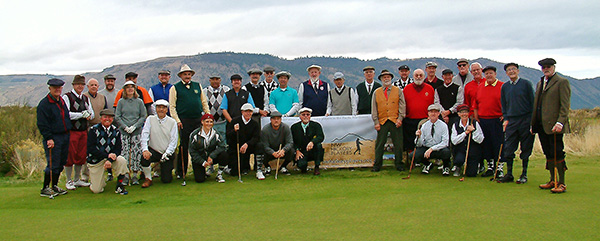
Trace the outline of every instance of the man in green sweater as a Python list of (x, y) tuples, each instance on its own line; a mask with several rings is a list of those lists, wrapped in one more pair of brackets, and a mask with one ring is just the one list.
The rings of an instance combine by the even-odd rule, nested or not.
[(306, 173), (309, 160), (310, 161), (314, 161), (315, 168), (314, 169), (314, 175), (320, 175), (319, 165), (324, 156), (324, 150), (321, 143), (324, 141), (324, 134), (321, 125), (317, 122), (310, 120), (312, 111), (310, 108), (305, 107), (299, 110), (301, 120), (291, 126), (292, 135), (296, 152), (295, 160), (302, 173)]
[(282, 122), (282, 114), (277, 111), (272, 111), (270, 118), (270, 124), (266, 125), (262, 128), (260, 140), (265, 153), (264, 164), (266, 171), (265, 173), (268, 174), (272, 171), (269, 162), (276, 159), (283, 159), (283, 165), (279, 165), (275, 168), (280, 168), (282, 174), (290, 175), (290, 174), (286, 167), (292, 161), (294, 153), (294, 148), (292, 134), (289, 126)]

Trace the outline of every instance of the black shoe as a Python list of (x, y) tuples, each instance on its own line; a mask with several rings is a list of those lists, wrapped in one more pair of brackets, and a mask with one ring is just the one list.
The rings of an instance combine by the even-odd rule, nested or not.
[(108, 182), (112, 181), (113, 180), (113, 176), (112, 173), (108, 173), (106, 180)]
[(483, 177), (487, 177), (492, 176), (494, 175), (494, 171), (491, 169), (487, 169), (487, 171), (480, 176)]
[(123, 187), (125, 186), (118, 185), (116, 188), (115, 193), (118, 194), (123, 195), (127, 195), (128, 193), (128, 191)]
[(40, 196), (43, 197), (54, 197), (56, 194), (48, 187), (41, 189)]
[(525, 184), (527, 181), (527, 175), (523, 174), (522, 174), (518, 180), (517, 179), (516, 184)]
[(498, 183), (506, 183), (513, 182), (514, 180), (514, 178), (512, 174), (508, 174), (498, 179), (497, 180)]
[(68, 193), (67, 191), (55, 185), (53, 188), (52, 188), (55, 194), (55, 196), (58, 195), (64, 195)]

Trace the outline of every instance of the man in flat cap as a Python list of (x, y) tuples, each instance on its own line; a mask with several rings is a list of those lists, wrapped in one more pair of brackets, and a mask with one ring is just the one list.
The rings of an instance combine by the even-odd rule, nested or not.
[(248, 91), (251, 95), (254, 102), (254, 107), (255, 107), (254, 111), (253, 118), (260, 126), (260, 118), (268, 115), (269, 111), (268, 105), (269, 101), (269, 93), (264, 86), (260, 85), (259, 82), (262, 72), (259, 68), (252, 68), (247, 72), (250, 78), (250, 82), (242, 87), (242, 89)]
[(470, 72), (469, 74), (469, 63), (467, 59), (463, 58), (462, 58), (457, 61), (457, 65), (459, 72), (453, 79), (453, 82), (460, 86), (464, 89), (465, 85), (471, 81), (473, 80), (473, 74), (472, 76)]
[(457, 108), (460, 120), (451, 125), (451, 134), (450, 138), (452, 143), (453, 165), (452, 171), (454, 172), (453, 176), (460, 176), (461, 172), (460, 171), (466, 161), (467, 164), (464, 174), (469, 177), (475, 177), (478, 173), (479, 160), (481, 159), (481, 144), (484, 140), (484, 136), (480, 124), (469, 117), (469, 107), (465, 104), (460, 104)]
[(279, 82), (278, 88), (271, 92), (269, 100), (270, 111), (272, 112), (277, 111), (281, 113), (283, 117), (295, 116), (297, 112), (300, 108), (297, 91), (291, 87), (287, 86), (291, 75), (288, 71), (279, 71), (276, 76)]
[(357, 85), (356, 89), (359, 97), (357, 109), (358, 109), (358, 114), (371, 114), (371, 106), (372, 98), (373, 94), (377, 88), (381, 87), (381, 84), (374, 80), (375, 76), (375, 68), (372, 66), (367, 66), (363, 68), (363, 74), (366, 80)]
[(483, 177), (492, 176), (496, 172), (495, 178), (503, 176), (503, 171), (502, 169), (503, 163), (499, 163), (500, 165), (496, 166), (496, 162), (500, 155), (502, 143), (504, 142), (504, 135), (502, 127), (502, 122), (503, 118), (501, 100), (501, 90), (503, 82), (496, 78), (496, 68), (493, 66), (488, 66), (483, 69), (486, 79), (478, 88), (474, 104), (474, 117), (481, 125), (485, 138), (482, 143), (483, 153), (483, 159), (487, 160), (487, 171), (482, 175)]
[(308, 162), (314, 161), (314, 175), (320, 175), (320, 164), (323, 160), (324, 154), (324, 150), (322, 146), (322, 143), (325, 137), (322, 127), (318, 122), (310, 121), (312, 110), (305, 107), (299, 110), (300, 121), (293, 124), (290, 129), (291, 129), (294, 144), (295, 154), (295, 158), (298, 167), (301, 171), (301, 173), (307, 173)]
[(311, 65), (306, 69), (309, 75), (309, 79), (305, 82), (301, 83), (298, 89), (298, 95), (300, 106), (309, 108), (313, 110), (312, 115), (315, 116), (325, 116), (327, 108), (327, 104), (329, 100), (329, 94), (330, 88), (329, 83), (325, 81), (320, 79), (321, 67), (317, 65)]
[(462, 104), (464, 99), (463, 94), (462, 88), (456, 84), (452, 82), (453, 74), (452, 70), (446, 69), (442, 71), (442, 76), (444, 81), (442, 85), (437, 87), (435, 91), (434, 103), (440, 104), (443, 107), (440, 111), (441, 115), (441, 119), (449, 126), (450, 126), (459, 119), (457, 109), (458, 105)]
[(119, 130), (113, 124), (115, 114), (112, 109), (105, 109), (100, 112), (101, 122), (91, 127), (88, 133), (87, 140), (87, 165), (90, 172), (90, 190), (94, 193), (99, 193), (103, 192), (106, 185), (103, 175), (105, 169), (112, 169), (117, 177), (117, 183), (115, 193), (125, 195), (128, 193), (123, 184), (123, 179), (128, 171), (126, 159), (121, 154), (122, 150), (121, 137)]
[(543, 189), (550, 189), (554, 193), (561, 193), (566, 191), (565, 176), (565, 172), (567, 169), (565, 158), (563, 135), (570, 132), (570, 128), (568, 116), (570, 111), (571, 88), (568, 80), (556, 73), (555, 68), (556, 61), (551, 58), (546, 58), (538, 62), (542, 69), (544, 75), (537, 84), (531, 126), (532, 133), (538, 133), (541, 145), (546, 159), (546, 168), (550, 173), (550, 181), (539, 186)]
[(226, 92), (223, 98), (220, 108), (222, 111), (223, 115), (229, 124), (234, 118), (241, 116), (241, 108), (243, 104), (248, 103), (252, 105), (254, 111), (254, 101), (251, 94), (246, 90), (242, 88), (242, 78), (240, 74), (235, 74), (230, 77), (232, 88)]
[(402, 90), (398, 87), (392, 85), (393, 74), (385, 70), (377, 77), (382, 81), (383, 86), (377, 89), (374, 94), (372, 100), (372, 119), (374, 123), (374, 127), (377, 132), (377, 137), (375, 145), (375, 161), (373, 165), (372, 172), (379, 172), (382, 166), (383, 162), (384, 146), (387, 141), (388, 134), (390, 134), (394, 145), (395, 166), (398, 171), (403, 171), (404, 167), (402, 162), (403, 142), (403, 134), (402, 123), (405, 116), (405, 112), (406, 108), (404, 96)]
[[(126, 82), (128, 81), (132, 81), (135, 85), (138, 96), (143, 102), (146, 108), (147, 113), (152, 113), (152, 107), (153, 101), (151, 97), (146, 89), (138, 85), (137, 86), (137, 82), (138, 74), (134, 72), (128, 72), (125, 76)], [(123, 93), (123, 89), (121, 89), (117, 94), (117, 95), (114, 102), (113, 107), (116, 108), (119, 100), (122, 98)]]
[(44, 171), (44, 176), (43, 187), (40, 192), (40, 196), (45, 197), (53, 197), (57, 195), (64, 195), (68, 192), (57, 186), (59, 179), (61, 173), (64, 165), (66, 165), (69, 152), (69, 132), (72, 128), (70, 120), (68, 108), (65, 101), (61, 97), (64, 81), (54, 78), (47, 81), (49, 92), (39, 103), (36, 110), (37, 114), (37, 126), (43, 138), (43, 147), (45, 152), (45, 156), (47, 160), (47, 165)]
[(425, 68), (426, 76), (425, 83), (431, 85), (434, 89), (441, 85), (442, 85), (443, 82), (444, 81), (436, 76), (437, 67), (438, 67), (437, 63), (431, 61), (426, 63)]
[(264, 148), (265, 157), (264, 159), (265, 173), (270, 174), (271, 170), (270, 161), (279, 159), (283, 162), (274, 168), (280, 168), (282, 174), (290, 175), (290, 173), (287, 169), (288, 164), (292, 162), (295, 154), (294, 150), (293, 140), (290, 127), (286, 124), (282, 122), (282, 114), (277, 111), (272, 111), (270, 117), (270, 124), (264, 126), (261, 131), (261, 147)]
[(428, 106), (434, 103), (435, 89), (430, 85), (424, 83), (425, 79), (424, 71), (420, 69), (417, 69), (413, 72), (414, 82), (408, 85), (404, 88), (403, 92), (406, 104), (406, 114), (403, 123), (403, 127), (404, 143), (404, 149), (409, 152), (413, 151), (415, 147), (414, 141), (415, 139), (415, 132), (417, 131), (419, 123), (423, 120), (428, 118)]
[(393, 82), (393, 85), (398, 87), (402, 90), (409, 84), (413, 82), (414, 81), (413, 79), (409, 77), (410, 73), (410, 68), (406, 65), (402, 65), (398, 68), (398, 72), (400, 77), (397, 81)]
[(415, 133), (416, 137), (414, 141), (416, 145), (416, 150), (409, 155), (409, 159), (413, 157), (410, 155), (415, 155), (414, 161), (423, 164), (422, 174), (430, 174), (432, 163), (428, 161), (433, 158), (442, 159), (443, 163), (442, 175), (448, 176), (450, 172), (449, 168), (451, 156), (451, 152), (449, 146), (449, 137), (447, 124), (439, 119), (441, 107), (439, 104), (432, 104), (427, 107), (429, 119)]
[(271, 92), (279, 87), (278, 81), (274, 81), (275, 73), (275, 68), (271, 66), (267, 66), (263, 68), (264, 77), (265, 77), (259, 84), (265, 88), (267, 92), (269, 97)]
[[(262, 152), (259, 147), (260, 135), (260, 127), (258, 123), (252, 119), (252, 115), (254, 108), (250, 103), (245, 103), (240, 107), (241, 115), (234, 118), (232, 120), (227, 126), (227, 142), (229, 147), (228, 154), (231, 157), (237, 157), (239, 152), (241, 170), (237, 169), (238, 165), (233, 160), (228, 165), (234, 169), (229, 173), (232, 175), (237, 175), (239, 170), (243, 175), (247, 175), (250, 169), (250, 154), (254, 154), (256, 158), (256, 164), (262, 165), (262, 159), (258, 158)], [(261, 180), (264, 179), (264, 175), (261, 169), (256, 168), (256, 177)]]
[(115, 105), (115, 101), (118, 91), (114, 89), (115, 85), (116, 79), (113, 74), (108, 74), (104, 76), (104, 80), (105, 88), (99, 91), (98, 92), (98, 93), (103, 95), (106, 99), (108, 108), (109, 107), (113, 107)]
[(160, 162), (160, 176), (162, 183), (169, 183), (172, 181), (173, 159), (173, 155), (177, 146), (178, 137), (178, 131), (177, 122), (172, 118), (167, 115), (169, 109), (169, 105), (168, 101), (162, 99), (155, 102), (156, 115), (151, 115), (146, 118), (142, 131), (141, 138), (142, 158), (141, 162), (142, 168), (146, 181), (142, 184), (142, 188), (146, 188), (152, 185), (152, 179), (150, 163)]
[(203, 89), (205, 96), (207, 96), (210, 113), (213, 117), (214, 126), (213, 127), (221, 136), (225, 136), (227, 120), (223, 115), (223, 110), (219, 109), (222, 103), (226, 92), (227, 92), (231, 89), (227, 86), (223, 85), (221, 82), (221, 76), (215, 74), (209, 75), (209, 85)]
[[(162, 70), (158, 72), (158, 77), (159, 83), (156, 84), (150, 87), (148, 91), (150, 96), (154, 102), (158, 101), (159, 100), (164, 100), (169, 101), (169, 98), (170, 90), (173, 85), (169, 83), (171, 76), (171, 74), (169, 70)], [(157, 107), (153, 104), (152, 111), (147, 113), (152, 114), (156, 113), (155, 109)], [(170, 115), (170, 112), (167, 112), (167, 115)]]
[(515, 63), (509, 63), (503, 66), (506, 73), (510, 80), (503, 85), (501, 89), (501, 99), (503, 118), (503, 128), (505, 133), (504, 144), (504, 160), (507, 165), (507, 171), (505, 176), (497, 181), (500, 182), (512, 182), (514, 178), (512, 173), (513, 169), (513, 160), (515, 157), (515, 153), (520, 143), (521, 149), (520, 157), (523, 163), (522, 173), (516, 183), (521, 184), (527, 182), (527, 170), (529, 158), (532, 152), (533, 147), (534, 137), (530, 131), (531, 115), (533, 111), (534, 91), (532, 83), (528, 80), (519, 77), (519, 65)]
[(354, 89), (345, 85), (345, 79), (343, 73), (339, 72), (336, 72), (333, 77), (335, 86), (335, 88), (329, 91), (329, 99), (326, 114), (326, 116), (335, 115), (357, 115), (358, 95)]
[[(69, 190), (74, 190), (78, 187), (88, 187), (90, 183), (85, 181), (81, 178), (82, 166), (86, 164), (86, 158), (87, 152), (86, 147), (87, 137), (87, 133), (89, 122), (94, 116), (94, 111), (91, 103), (87, 96), (83, 95), (83, 91), (85, 87), (85, 77), (77, 74), (72, 81), (73, 90), (63, 95), (63, 99), (67, 106), (72, 126), (73, 127), (70, 132), (70, 138), (69, 154), (65, 168), (67, 179), (66, 188)], [(74, 178), (72, 179), (71, 175), (74, 169)]]
[(170, 88), (169, 99), (169, 105), (171, 116), (177, 123), (177, 125), (181, 132), (180, 138), (180, 142), (182, 154), (177, 155), (176, 170), (178, 178), (182, 177), (184, 173), (187, 173), (188, 161), (188, 154), (189, 136), (194, 130), (201, 126), (201, 118), (204, 113), (210, 113), (207, 98), (203, 91), (200, 83), (192, 81), (192, 76), (196, 73), (187, 64), (183, 64), (177, 76), (182, 80)]

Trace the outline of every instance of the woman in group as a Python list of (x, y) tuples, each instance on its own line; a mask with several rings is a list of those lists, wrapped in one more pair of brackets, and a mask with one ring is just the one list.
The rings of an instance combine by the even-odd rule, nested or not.
[(130, 168), (131, 176), (131, 180), (127, 180), (133, 185), (138, 185), (139, 181), (138, 174), (141, 170), (141, 160), (142, 156), (141, 141), (141, 134), (143, 125), (147, 114), (145, 105), (138, 95), (134, 81), (127, 81), (123, 87), (123, 97), (118, 102), (116, 109), (115, 120), (121, 133), (121, 138), (123, 147), (122, 154), (126, 159)]
[(210, 114), (204, 114), (201, 118), (202, 126), (193, 131), (190, 136), (189, 153), (192, 159), (192, 164), (195, 181), (199, 183), (205, 181), (206, 178), (205, 169), (213, 165), (218, 164), (219, 169), (216, 177), (216, 181), (222, 183), (226, 181), (222, 178), (223, 169), (226, 167), (228, 158), (227, 155), (227, 146), (225, 136), (223, 136), (213, 129), (214, 123), (214, 117)]

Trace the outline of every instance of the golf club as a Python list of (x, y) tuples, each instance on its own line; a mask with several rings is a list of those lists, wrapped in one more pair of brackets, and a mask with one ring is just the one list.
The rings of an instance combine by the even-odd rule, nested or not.
[(497, 170), (498, 172), (498, 167), (500, 160), (502, 152), (503, 144), (503, 142), (500, 147), (500, 149), (498, 157), (495, 166), (496, 164), (494, 173), (493, 177), (489, 180), (491, 181), (495, 181), (496, 180)]
[(186, 186), (185, 173), (186, 175), (185, 167), (184, 169), (183, 148), (181, 144), (180, 147), (180, 158), (181, 156), (180, 160), (182, 167), (182, 171), (181, 169), (182, 175), (182, 177), (183, 181), (181, 185), (184, 186)]
[[(277, 180), (278, 176), (278, 172), (280, 164), (280, 159), (278, 156), (277, 160), (276, 171), (275, 179)], [(282, 146), (282, 144), (280, 144), (279, 148), (279, 152), (281, 150)]]
[(414, 161), (415, 153), (416, 149), (413, 149), (413, 155), (411, 159), (411, 163), (409, 169), (409, 173), (407, 177), (403, 177), (402, 179), (410, 179), (412, 170), (413, 169)]
[(52, 148), (49, 148), (49, 154), (50, 178), (50, 186), (51, 196), (50, 194), (49, 199), (54, 199), (55, 194), (54, 191), (53, 187), (52, 168)]
[(469, 133), (468, 138), (467, 146), (466, 150), (465, 159), (463, 167), (463, 176), (458, 180), (461, 181), (461, 182), (465, 180), (467, 165), (468, 158), (470, 146), (471, 138), (471, 133)]
[(556, 133), (553, 133), (553, 137), (554, 141), (553, 143), (554, 147), (554, 188), (556, 189), (558, 185), (557, 184), (557, 178), (558, 174), (556, 152)]
[(240, 155), (239, 135), (239, 129), (237, 132), (236, 130), (237, 147), (237, 151), (238, 171), (238, 182), (243, 183), (243, 182), (241, 178)]
[(131, 136), (130, 139), (128, 149), (128, 170), (129, 168), (128, 177), (128, 186), (131, 186), (132, 179), (131, 178), (131, 171), (132, 173), (131, 164), (131, 150), (132, 146), (131, 141)]

